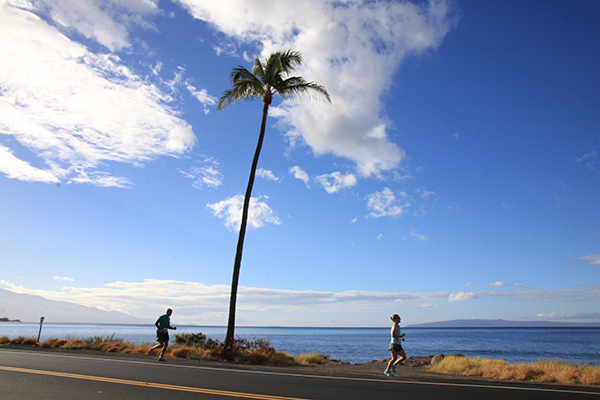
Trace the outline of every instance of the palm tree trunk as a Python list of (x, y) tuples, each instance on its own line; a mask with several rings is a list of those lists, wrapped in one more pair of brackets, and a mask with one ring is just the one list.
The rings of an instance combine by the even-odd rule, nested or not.
[(270, 104), (265, 97), (260, 133), (252, 164), (247, 188), (244, 200), (242, 218), (240, 227), (238, 240), (234, 265), (230, 299), (229, 314), (227, 329), (224, 344), (223, 358), (230, 360), (233, 355), (233, 344), (235, 324), (235, 319), (237, 295), (243, 248), (244, 241), (247, 224), (251, 195), (256, 173), (259, 158), (265, 135), (266, 125), (268, 110)]

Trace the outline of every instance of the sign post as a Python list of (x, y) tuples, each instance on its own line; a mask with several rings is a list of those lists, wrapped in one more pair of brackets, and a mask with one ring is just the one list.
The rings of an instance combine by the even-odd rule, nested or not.
[(40, 326), (38, 335), (37, 342), (39, 343), (40, 338), (42, 329), (43, 321), (44, 321), (44, 317), (42, 316), (40, 319), (40, 323), (39, 321)]

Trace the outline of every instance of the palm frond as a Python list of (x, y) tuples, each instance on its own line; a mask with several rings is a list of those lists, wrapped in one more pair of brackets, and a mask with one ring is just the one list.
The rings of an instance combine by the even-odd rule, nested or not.
[(322, 86), (313, 82), (308, 82), (300, 77), (290, 77), (284, 81), (278, 86), (274, 88), (281, 97), (286, 100), (290, 100), (307, 96), (314, 99), (321, 100), (327, 103), (331, 103), (331, 99), (326, 89)]
[(255, 59), (252, 72), (241, 66), (235, 67), (229, 77), (233, 87), (224, 92), (217, 105), (217, 111), (221, 111), (228, 106), (241, 100), (252, 100), (261, 98), (270, 105), (272, 93), (278, 93), (285, 101), (306, 96), (331, 103), (330, 96), (324, 87), (313, 82), (308, 82), (300, 77), (288, 77), (294, 68), (302, 63), (302, 57), (299, 51), (286, 50), (272, 53), (263, 63), (259, 58)]
[(253, 75), (263, 82), (263, 83), (267, 81), (265, 73), (265, 70), (263, 65), (259, 58), (256, 58), (254, 62), (253, 72), (252, 70)]
[(280, 67), (285, 74), (289, 74), (295, 67), (302, 64), (302, 57), (300, 52), (288, 50), (287, 52), (283, 53), (279, 53)]
[(237, 102), (240, 100), (253, 100), (262, 97), (262, 90), (263, 86), (260, 80), (245, 68), (240, 66), (234, 68), (230, 76), (230, 80), (232, 84), (232, 89), (224, 91), (217, 105), (217, 111), (221, 111), (228, 106)]

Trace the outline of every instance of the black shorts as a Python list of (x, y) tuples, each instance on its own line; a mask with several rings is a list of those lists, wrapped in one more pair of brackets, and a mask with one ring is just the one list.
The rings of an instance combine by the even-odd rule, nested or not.
[(168, 342), (169, 340), (169, 336), (168, 332), (158, 332), (157, 335), (157, 340), (159, 343)]
[(398, 344), (390, 343), (389, 348), (389, 352), (398, 353), (402, 351), (403, 351), (402, 345), (400, 344)]

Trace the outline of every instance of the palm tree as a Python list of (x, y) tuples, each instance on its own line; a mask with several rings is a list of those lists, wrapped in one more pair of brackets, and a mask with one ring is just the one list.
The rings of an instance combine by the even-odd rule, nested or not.
[(325, 88), (313, 82), (307, 82), (302, 77), (289, 76), (291, 71), (303, 62), (300, 52), (288, 50), (287, 52), (275, 52), (269, 56), (264, 64), (256, 57), (252, 73), (242, 66), (235, 67), (229, 77), (233, 87), (224, 92), (218, 103), (217, 111), (221, 111), (228, 106), (240, 100), (250, 101), (261, 97), (263, 101), (263, 108), (262, 119), (259, 137), (252, 164), (248, 184), (245, 195), (235, 259), (231, 289), (229, 314), (227, 330), (224, 345), (224, 358), (231, 358), (233, 347), (237, 293), (244, 240), (252, 191), (258, 162), (265, 134), (267, 116), (274, 94), (278, 94), (285, 100), (293, 99), (308, 95), (331, 103), (329, 95)]

